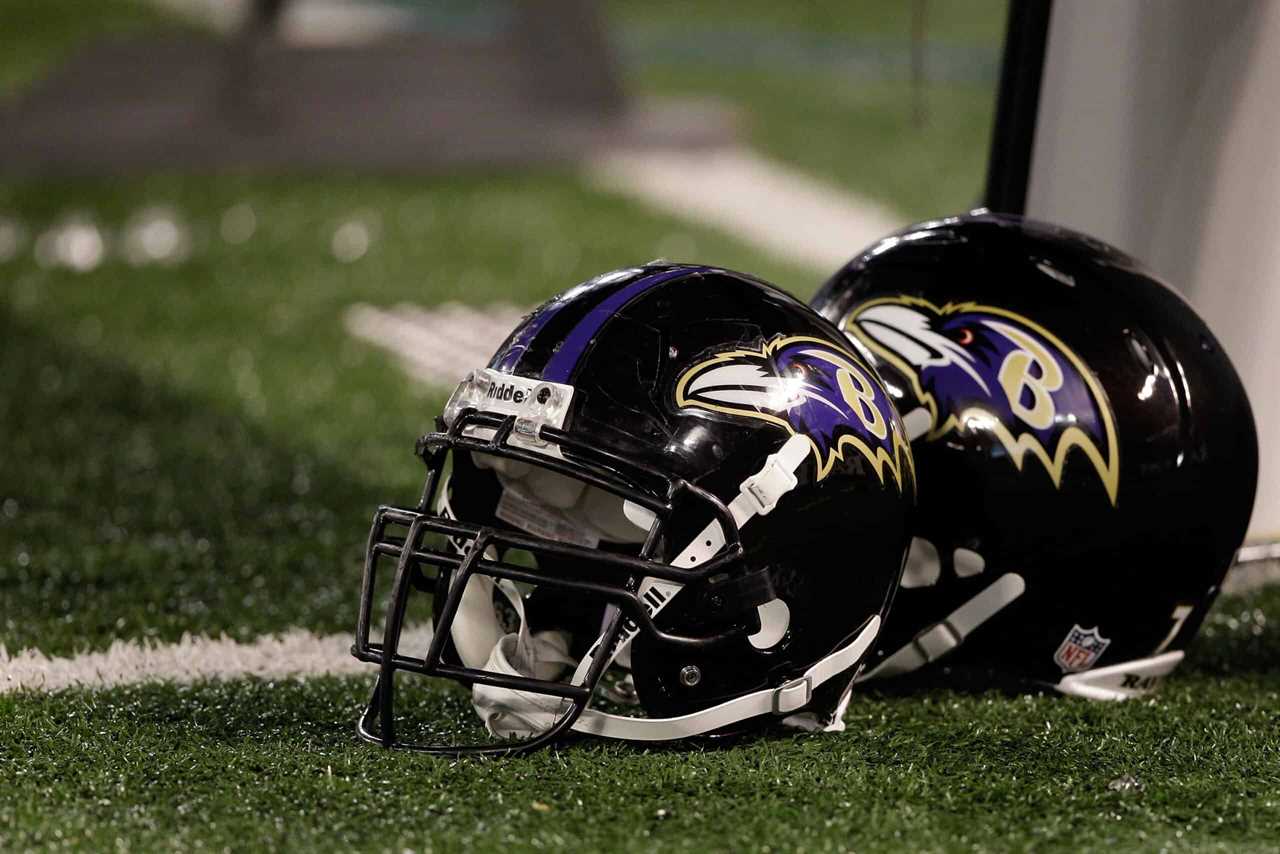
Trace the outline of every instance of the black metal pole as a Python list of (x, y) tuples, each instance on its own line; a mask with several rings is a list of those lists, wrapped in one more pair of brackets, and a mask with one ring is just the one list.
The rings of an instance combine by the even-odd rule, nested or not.
[(1010, 5), (988, 169), (985, 206), (993, 211), (1022, 214), (1025, 209), (1051, 10), (1053, 0), (1011, 0)]

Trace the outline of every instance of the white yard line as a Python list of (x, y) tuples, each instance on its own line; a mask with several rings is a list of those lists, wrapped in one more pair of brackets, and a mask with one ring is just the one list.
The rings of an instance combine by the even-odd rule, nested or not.
[[(744, 148), (730, 147), (696, 151), (660, 150), (648, 152), (617, 151), (597, 158), (587, 166), (587, 179), (599, 187), (635, 198), (660, 211), (721, 230), (788, 261), (830, 274), (868, 245), (903, 224), (902, 219), (886, 209), (832, 187)], [(436, 387), (451, 388), (471, 369), (485, 365), (525, 312), (505, 303), (479, 307), (450, 303), (428, 308), (402, 304), (385, 309), (362, 304), (351, 307), (345, 318), (349, 333), (396, 355), (409, 374)]]
[(166, 10), (171, 13), (210, 27), (221, 34), (229, 34), (241, 27), (251, 12), (251, 0), (151, 0), (151, 4)]
[[(0, 695), (21, 690), (48, 692), (72, 688), (97, 689), (148, 682), (187, 683), (208, 680), (226, 680), (250, 677), (273, 679), (338, 675), (372, 674), (373, 667), (350, 656), (351, 634), (320, 636), (296, 627), (277, 635), (261, 637), (246, 643), (227, 638), (185, 635), (176, 643), (116, 639), (105, 651), (83, 653), (67, 657), (51, 657), (31, 648), (11, 655), (0, 645)], [(1280, 582), (1280, 564), (1246, 564), (1231, 571), (1223, 586), (1224, 593), (1240, 594)], [(406, 628), (400, 648), (423, 655), (432, 637), (430, 625)]]
[(845, 192), (741, 146), (698, 151), (664, 150), (636, 152), (620, 151), (601, 156), (587, 166), (587, 179), (603, 189), (631, 196), (660, 211), (721, 230), (783, 259), (830, 275), (866, 246), (907, 223), (887, 208)]
[[(325, 46), (363, 44), (411, 30), (418, 16), (413, 10), (394, 3), (352, 2), (345, 0), (294, 0), (282, 9), (275, 36), (287, 44), (306, 46)], [(224, 35), (235, 33), (242, 28), (253, 12), (251, 0), (151, 0), (152, 4), (178, 15), (210, 27)]]
[[(1239, 595), (1280, 583), (1280, 560), (1274, 559), (1263, 561), (1254, 561), (1238, 564), (1229, 571), (1222, 585), (1222, 592), (1229, 595)], [(1240, 551), (1244, 553), (1251, 547), (1246, 547)]]
[[(150, 682), (190, 683), (203, 680), (254, 677), (270, 679), (302, 676), (371, 674), (372, 665), (358, 661), (350, 655), (352, 634), (318, 636), (303, 629), (291, 629), (277, 636), (265, 636), (244, 644), (226, 637), (215, 638), (185, 635), (176, 643), (116, 640), (105, 651), (83, 653), (68, 657), (50, 657), (30, 648), (12, 656), (0, 645), (0, 694), (22, 690), (54, 691), (69, 688), (102, 689), (122, 685)], [(424, 654), (432, 633), (429, 626), (405, 629), (401, 643), (402, 649)]]
[(345, 327), (353, 335), (396, 355), (408, 374), (428, 384), (450, 389), (463, 379), (469, 371), (486, 365), (505, 339), (521, 320), (525, 312), (508, 304), (473, 307), (457, 303), (447, 303), (428, 309), (402, 303), (387, 310), (357, 303), (345, 315)]

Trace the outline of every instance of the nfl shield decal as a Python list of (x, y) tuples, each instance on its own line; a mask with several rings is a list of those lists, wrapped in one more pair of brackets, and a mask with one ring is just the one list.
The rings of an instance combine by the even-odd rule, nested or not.
[(1110, 639), (1101, 636), (1097, 627), (1086, 629), (1077, 624), (1070, 631), (1059, 647), (1054, 656), (1055, 661), (1063, 671), (1069, 673), (1090, 669), (1110, 644)]

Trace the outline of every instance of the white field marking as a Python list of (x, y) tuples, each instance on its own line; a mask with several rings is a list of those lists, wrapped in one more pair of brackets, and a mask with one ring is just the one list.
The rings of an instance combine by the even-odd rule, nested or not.
[(288, 44), (317, 47), (365, 44), (412, 30), (419, 16), (405, 4), (370, 2), (353, 3), (348, 0), (294, 0), (283, 9), (279, 23), (279, 37)]
[(1239, 595), (1280, 583), (1280, 559), (1271, 559), (1267, 560), (1255, 560), (1238, 563), (1227, 574), (1222, 585), (1222, 593), (1229, 595)]
[(587, 165), (587, 179), (604, 189), (631, 196), (659, 210), (704, 225), (715, 227), (785, 260), (831, 274), (871, 243), (906, 224), (905, 220), (887, 208), (845, 192), (742, 147), (727, 147), (698, 151), (663, 150), (651, 151), (618, 151), (602, 155)]
[[(305, 46), (334, 46), (364, 44), (413, 29), (418, 17), (413, 11), (395, 3), (365, 2), (353, 3), (348, 0), (295, 0), (282, 8), (275, 37), (287, 44)], [(230, 35), (240, 30), (252, 15), (252, 0), (151, 0), (152, 3), (189, 20), (209, 26), (221, 34)]]
[(359, 303), (347, 311), (344, 324), (350, 333), (397, 356), (407, 373), (423, 382), (451, 389), (473, 369), (485, 366), (501, 344), (527, 312), (506, 303), (477, 308), (450, 302), (429, 310), (404, 303), (387, 310)]
[(160, 6), (170, 12), (195, 22), (209, 26), (221, 34), (226, 35), (237, 31), (247, 19), (251, 11), (251, 0), (152, 0), (152, 5)]
[[(227, 680), (251, 677), (272, 679), (372, 673), (374, 667), (350, 656), (351, 634), (320, 636), (296, 627), (275, 636), (263, 636), (245, 644), (223, 636), (218, 638), (185, 635), (176, 643), (116, 639), (105, 651), (82, 653), (68, 657), (50, 657), (32, 648), (11, 655), (0, 645), (0, 695), (21, 690), (50, 692), (69, 688), (102, 689), (116, 686), (152, 682), (185, 683), (207, 680)], [(1245, 565), (1233, 569), (1223, 586), (1225, 593), (1239, 594), (1280, 582), (1280, 565)], [(433, 633), (429, 624), (407, 628), (402, 636), (401, 648), (413, 654), (424, 655)]]
[[(245, 644), (228, 638), (185, 635), (176, 643), (116, 639), (105, 651), (83, 653), (68, 657), (50, 657), (35, 649), (23, 650), (12, 656), (0, 645), (0, 694), (21, 690), (54, 691), (70, 688), (104, 689), (116, 686), (148, 682), (185, 683), (253, 677), (272, 679), (305, 676), (365, 674), (373, 672), (375, 666), (356, 660), (350, 653), (352, 634), (319, 636), (302, 629), (291, 629), (277, 636), (263, 636)], [(402, 635), (401, 648), (416, 655), (424, 655), (431, 638), (431, 625), (407, 628)]]

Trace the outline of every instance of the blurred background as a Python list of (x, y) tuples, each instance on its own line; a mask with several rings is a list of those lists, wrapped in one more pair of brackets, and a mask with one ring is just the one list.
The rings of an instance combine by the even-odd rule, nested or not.
[(458, 377), (487, 358), (524, 310), (593, 274), (659, 257), (731, 266), (766, 277), (806, 298), (829, 273), (873, 239), (912, 220), (964, 210), (981, 198), (1006, 12), (1003, 0), (868, 0), (812, 3), (541, 0), (0, 0), (0, 435), (0, 638), (11, 650), (37, 645), (51, 655), (127, 637), (173, 638), (188, 630), (248, 637), (286, 625), (349, 631), (362, 541), (375, 504), (413, 499), (422, 472), (411, 451)]

